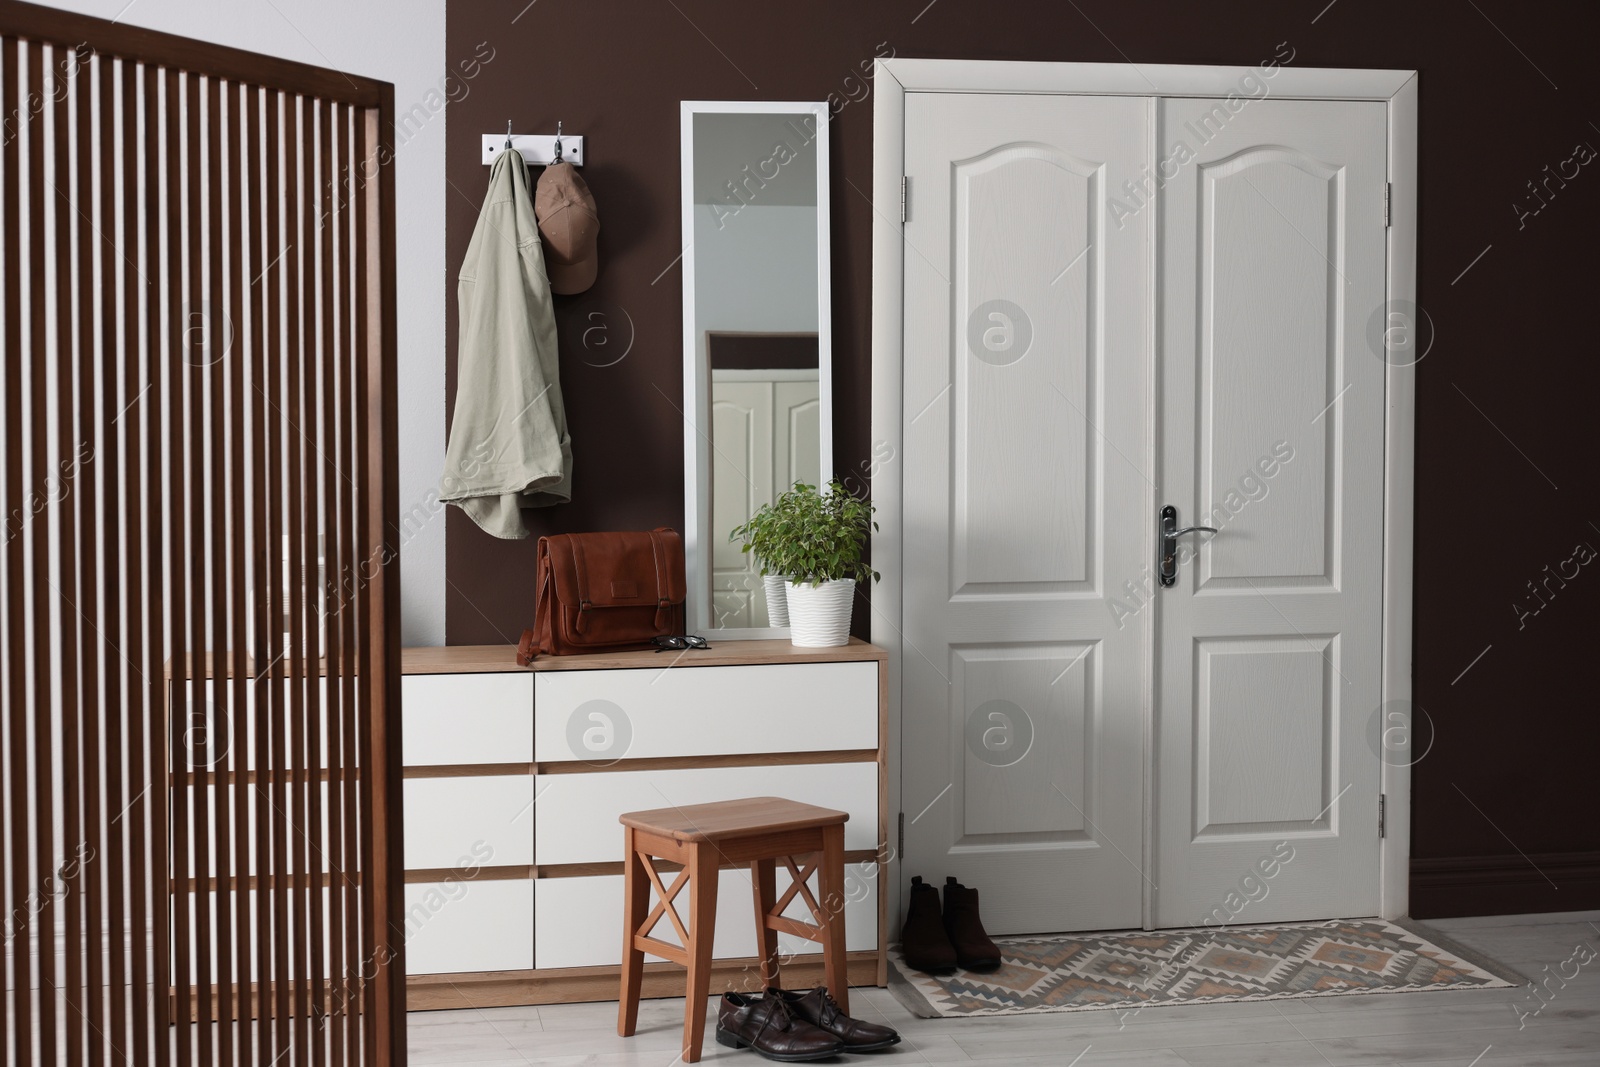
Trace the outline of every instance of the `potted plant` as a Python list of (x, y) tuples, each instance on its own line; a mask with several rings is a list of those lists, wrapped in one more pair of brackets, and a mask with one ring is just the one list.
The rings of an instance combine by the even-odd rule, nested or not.
[(768, 561), (788, 576), (790, 584), (787, 589), (792, 642), (799, 647), (827, 647), (847, 644), (855, 583), (879, 576), (861, 558), (871, 532), (876, 529), (873, 504), (850, 494), (836, 478), (825, 491), (800, 482), (773, 502)]
[(778, 547), (777, 528), (780, 517), (771, 504), (763, 504), (748, 521), (730, 531), (729, 541), (741, 541), (741, 552), (754, 554), (762, 576), (769, 624), (776, 627), (786, 627), (790, 625), (786, 590), (788, 579), (784, 571), (773, 563)]

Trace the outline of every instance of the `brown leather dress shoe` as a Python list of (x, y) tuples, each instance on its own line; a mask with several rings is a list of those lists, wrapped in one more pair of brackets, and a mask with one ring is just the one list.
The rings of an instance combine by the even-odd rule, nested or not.
[(783, 998), (794, 1016), (838, 1038), (844, 1045), (843, 1051), (851, 1053), (874, 1051), (892, 1046), (901, 1040), (898, 1032), (887, 1026), (855, 1019), (844, 1014), (824, 986), (804, 991), (792, 991), (769, 989), (767, 996)]
[(749, 1047), (766, 1058), (782, 1062), (801, 1062), (829, 1058), (845, 1049), (839, 1038), (797, 1017), (791, 1012), (787, 1001), (780, 996), (750, 996), (730, 992), (723, 995), (719, 1008), (715, 1038), (719, 1044), (733, 1048)]
[(901, 938), (902, 956), (909, 967), (929, 974), (942, 974), (954, 971), (958, 961), (956, 951), (951, 942), (941, 915), (938, 889), (913, 876)]
[(978, 890), (961, 886), (954, 877), (947, 877), (944, 893), (943, 923), (960, 964), (965, 969), (976, 971), (991, 971), (999, 969), (1002, 963), (1000, 950), (986, 933), (979, 916)]

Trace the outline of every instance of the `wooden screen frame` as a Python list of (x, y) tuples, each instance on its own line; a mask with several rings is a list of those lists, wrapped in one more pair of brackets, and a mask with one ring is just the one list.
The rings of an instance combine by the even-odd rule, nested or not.
[[(176, 98), (170, 94), (182, 82), (190, 105), (209, 93), (208, 146), (220, 145), (217, 102), (224, 99), (234, 123), (224, 148), (247, 165), (258, 163), (244, 138), (259, 136), (253, 104), (266, 93), (299, 107), (303, 130), (320, 129), (324, 138), (322, 159), (361, 168), (362, 180), (350, 180), (344, 188), (355, 191), (338, 210), (348, 213), (355, 238), (345, 250), (355, 249), (347, 303), (341, 322), (350, 328), (349, 359), (354, 377), (347, 382), (355, 419), (341, 418), (351, 460), (359, 459), (361, 475), (343, 504), (334, 502), (334, 487), (322, 504), (329, 519), (340, 511), (351, 519), (340, 531), (349, 539), (335, 548), (341, 574), (352, 576), (359, 620), (343, 629), (341, 650), (364, 682), (358, 691), (347, 681), (343, 692), (354, 700), (353, 729), (347, 737), (359, 763), (343, 779), (353, 782), (358, 813), (342, 812), (344, 826), (359, 829), (362, 928), (357, 944), (373, 971), (361, 984), (361, 1039), (350, 1037), (349, 1062), (403, 1065), (406, 1062), (400, 703), (399, 529), (397, 443), (394, 119), (393, 85), (363, 77), (22, 2), (0, 0), (0, 64), (3, 64), (6, 292), (4, 294), (7, 363), (32, 359), (33, 394), (29, 406), (39, 417), (26, 420), (33, 426), (32, 480), (24, 478), (20, 441), (9, 440), (22, 429), (20, 379), (5, 391), (7, 454), (1, 465), (7, 516), (15, 503), (27, 504), (22, 490), (38, 491), (39, 457), (48, 455), (45, 414), (46, 337), (42, 329), (31, 328), (31, 352), (22, 353), (21, 315), (37, 326), (52, 316), (60, 328), (80, 330), (99, 321), (104, 332), (103, 355), (90, 342), (72, 359), (72, 344), (57, 345), (56, 373), (71, 374), (80, 410), (92, 412), (97, 399), (82, 390), (99, 366), (107, 382), (133, 382), (132, 371), (116, 354), (148, 351), (147, 368), (190, 343), (175, 323), (188, 322), (193, 311), (176, 303), (180, 286), (208, 278), (206, 293), (221, 292), (222, 278), (232, 290), (234, 322), (250, 289), (259, 314), (259, 292), (253, 282), (248, 287), (237, 280), (245, 278), (239, 256), (225, 257), (217, 240), (204, 256), (196, 233), (197, 217), (182, 230), (174, 220), (183, 207), (176, 201), (177, 184), (162, 200), (156, 172), (176, 183), (182, 176), (176, 159), (140, 168), (140, 182), (134, 182), (132, 163), (118, 162), (119, 153), (138, 154), (127, 125), (120, 140), (92, 140), (93, 114), (106, 124), (112, 115), (138, 126), (140, 103), (153, 116), (157, 99), (173, 108), (168, 117), (150, 117), (144, 146), (146, 159), (159, 155), (175, 141), (160, 141), (159, 131), (177, 138)], [(83, 569), (85, 597), (104, 584), (106, 611), (126, 583), (133, 597), (125, 604), (133, 635), (106, 635), (65, 618), (60, 627), (34, 626), (20, 595), (31, 586), (36, 599), (50, 596), (48, 567), (26, 574), (20, 536), (15, 551), (8, 545), (3, 560), (16, 604), (7, 603), (5, 728), (11, 741), (8, 779), (13, 818), (7, 822), (8, 905), (30, 904), (52, 877), (65, 887), (63, 898), (69, 920), (83, 915), (93, 931), (108, 887), (113, 905), (106, 914), (111, 934), (57, 933), (54, 901), (48, 895), (38, 921), (9, 950), (14, 988), (5, 995), (13, 1032), (6, 1036), (8, 1058), (19, 1062), (57, 1062), (55, 993), (47, 997), (30, 988), (36, 954), (40, 985), (58, 986), (54, 956), (66, 937), (66, 969), (61, 973), (68, 1013), (77, 1012), (58, 1053), (69, 1063), (115, 1061), (126, 1055), (116, 1043), (131, 1040), (134, 1062), (143, 1062), (148, 1049), (157, 1064), (188, 1063), (188, 1019), (174, 1012), (164, 977), (170, 974), (166, 902), (173, 888), (164, 832), (172, 746), (167, 741), (165, 677), (173, 664), (166, 663), (162, 637), (209, 642), (214, 649), (232, 642), (231, 658), (191, 672), (192, 656), (174, 660), (195, 694), (243, 694), (253, 669), (240, 636), (244, 626), (243, 576), (248, 562), (259, 577), (267, 555), (255, 526), (257, 551), (247, 561), (242, 535), (229, 550), (216, 529), (188, 534), (188, 558), (181, 552), (183, 535), (164, 553), (157, 533), (147, 542), (139, 536), (146, 531), (139, 519), (121, 519), (119, 490), (137, 505), (143, 484), (152, 516), (161, 507), (180, 508), (184, 497), (159, 499), (162, 472), (132, 462), (142, 452), (160, 458), (160, 433), (183, 433), (176, 409), (163, 416), (157, 403), (148, 404), (104, 439), (133, 449), (123, 454), (128, 474), (121, 485), (106, 477), (97, 499), (72, 505), (72, 515), (99, 504), (100, 514), (118, 517), (97, 545), (94, 529), (63, 515), (53, 540), (48, 526), (33, 526), (28, 539), (50, 558)], [(35, 284), (25, 295), (17, 283), (21, 265), (29, 256), (42, 271), (42, 198), (55, 195), (57, 236), (68, 233), (66, 208), (83, 213), (90, 207), (59, 186), (53, 193), (43, 188), (43, 153), (32, 150), (47, 123), (63, 135), (53, 137), (58, 174), (69, 150), (67, 115), (76, 115), (76, 159), (90, 161), (73, 173), (104, 178), (98, 185), (84, 183), (78, 193), (97, 189), (101, 212), (133, 212), (120, 218), (144, 218), (117, 231), (134, 242), (131, 267), (168, 268), (165, 302), (160, 281), (140, 295), (130, 276), (116, 293), (97, 294), (80, 282), (62, 287), (67, 260), (56, 258), (59, 277), (54, 308), (46, 308), (45, 282), (39, 270), (29, 272)], [(113, 848), (111, 874), (96, 873), (93, 882), (74, 882), (71, 863), (58, 865), (53, 854), (56, 826), (49, 795), (59, 785), (72, 809), (63, 813), (87, 827), (92, 820)], [(162, 582), (202, 574), (200, 555), (209, 550), (213, 578), (232, 583), (233, 599), (213, 614), (208, 634), (197, 612), (185, 623), (178, 596), (178, 612), (164, 614)], [(179, 464), (171, 473), (174, 493), (182, 480), (192, 500), (202, 499), (238, 523), (244, 514), (238, 481), (240, 471), (213, 463), (204, 477), (191, 456), (187, 481)], [(75, 656), (62, 670), (62, 743), (95, 772), (77, 776), (77, 763), (56, 774), (51, 730), (31, 730), (28, 723), (52, 724), (52, 710), (35, 711), (33, 705), (52, 696), (48, 688), (57, 670), (53, 656)], [(71, 58), (72, 101), (45, 102), (37, 126), (27, 113), (34, 91), (43, 96), (43, 48), (50, 48), (51, 59)], [(248, 994), (195, 998), (203, 1025), (215, 1006), (223, 1020), (238, 1011), (240, 1063), (251, 1062), (247, 1024), (254, 1006)], [(253, 242), (257, 223), (240, 202), (236, 184), (231, 195), (211, 195), (206, 202), (213, 234), (224, 217), (236, 236), (247, 225)], [(109, 668), (100, 688), (99, 656), (105, 655), (103, 644), (124, 641), (138, 661), (128, 666), (143, 675), (125, 694), (114, 687), (121, 668)], [(228, 407), (231, 437), (212, 425), (212, 456), (243, 456), (242, 409)], [(215, 153), (189, 152), (187, 179), (198, 179), (204, 171), (211, 189), (223, 188)], [(107, 236), (77, 225), (79, 253), (129, 255)], [(241, 401), (239, 375), (210, 374), (210, 402)], [(302, 661), (298, 675), (281, 675), (310, 695), (324, 667)], [(231, 826), (224, 823), (226, 804), (218, 803), (216, 832), (219, 849), (229, 830), (249, 827), (241, 801)], [(36, 214), (25, 249), (19, 235), (20, 187)], [(14, 125), (29, 125), (29, 166), (24, 171)], [(277, 1022), (281, 1036), (304, 1048), (304, 1025)], [(115, 818), (102, 784), (118, 797), (135, 797)], [(210, 1027), (202, 1025), (197, 1038), (201, 1059), (210, 1060)], [(188, 238), (188, 281), (178, 271), (179, 241)], [(129, 900), (129, 917), (140, 927), (137, 936), (122, 928), (121, 902)], [(338, 122), (348, 120), (355, 152), (348, 155)], [(319, 238), (323, 267), (333, 268), (328, 250), (334, 236)], [(228, 1064), (233, 1056), (228, 1040), (217, 1038), (219, 1061)], [(129, 811), (149, 810), (118, 830), (109, 829)], [(261, 1018), (257, 1035), (264, 1050), (270, 1040), (268, 1019)], [(314, 348), (318, 341), (308, 314), (302, 339)], [(331, 404), (335, 388), (331, 370), (320, 403)], [(163, 1030), (175, 1022), (178, 1050), (174, 1053)], [(329, 1062), (345, 1062), (346, 1047), (336, 1042)], [(325, 202), (341, 191), (330, 169)], [(154, 920), (153, 938), (146, 939), (141, 908)], [(197, 597), (213, 590), (204, 580), (186, 593)], [(311, 598), (300, 604), (305, 621), (315, 619)], [(189, 112), (189, 135), (199, 133), (198, 112)], [(304, 412), (313, 413), (319, 401), (304, 393)], [(124, 857), (115, 850), (126, 832), (131, 846)], [(102, 960), (101, 940), (109, 941), (109, 974)], [(238, 934), (247, 937), (247, 920), (240, 905)], [(305, 145), (305, 176), (312, 177), (310, 144)], [(114, 748), (126, 727), (129, 751)], [(99, 96), (89, 102), (89, 69)], [(263, 159), (274, 159), (275, 143), (261, 150)], [(202, 817), (195, 840), (204, 843), (206, 827)], [(129, 180), (124, 186), (114, 179), (120, 165)], [(149, 573), (143, 600), (139, 600), (142, 573)], [(175, 530), (184, 517), (176, 512), (168, 516)], [(266, 990), (261, 991), (260, 1007), (273, 1005)], [(41, 1021), (37, 1037), (28, 1031), (31, 1021)], [(170, 364), (166, 380), (173, 382), (177, 364)], [(117, 573), (118, 558), (127, 560), (125, 573)], [(52, 74), (53, 91), (65, 74)], [(332, 287), (324, 287), (324, 299), (333, 300)], [(68, 422), (56, 416), (64, 436)], [(191, 443), (195, 435), (170, 438)], [(306, 258), (308, 284), (313, 260)]]

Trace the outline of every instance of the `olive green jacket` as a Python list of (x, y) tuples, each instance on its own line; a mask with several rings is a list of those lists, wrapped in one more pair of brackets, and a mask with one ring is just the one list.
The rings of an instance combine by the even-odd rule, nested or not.
[(520, 539), (529, 536), (519, 509), (569, 502), (572, 456), (559, 379), (556, 326), (526, 165), (519, 152), (507, 151), (492, 166), (488, 191), (458, 277), (459, 331), (457, 391), (439, 499), (459, 506), (484, 530), (499, 538)]

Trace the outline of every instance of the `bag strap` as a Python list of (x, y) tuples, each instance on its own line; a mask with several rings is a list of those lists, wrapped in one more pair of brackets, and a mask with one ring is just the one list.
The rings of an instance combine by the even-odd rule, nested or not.
[(516, 661), (519, 666), (528, 667), (537, 656), (537, 635), (534, 629), (524, 629), (517, 647), (516, 656)]
[(670, 565), (666, 557), (666, 546), (663, 531), (667, 528), (657, 528), (649, 533), (656, 572), (657, 609), (655, 623), (658, 633), (665, 635), (672, 633), (675, 612), (666, 595), (670, 587)]
[(587, 567), (583, 551), (583, 538), (573, 536), (569, 541), (573, 558), (575, 587), (578, 601), (574, 627), (575, 633), (585, 633), (586, 613), (592, 605), (589, 595), (587, 580)]

